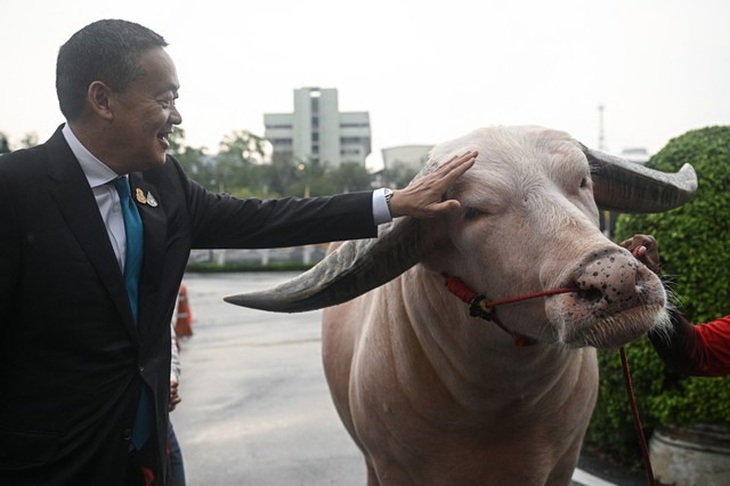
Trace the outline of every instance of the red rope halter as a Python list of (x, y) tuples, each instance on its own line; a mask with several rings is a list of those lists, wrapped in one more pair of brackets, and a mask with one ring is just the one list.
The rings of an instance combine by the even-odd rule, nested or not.
[(513, 337), (517, 346), (527, 346), (537, 343), (532, 339), (514, 332), (508, 329), (497, 317), (495, 313), (495, 307), (500, 305), (509, 304), (532, 299), (553, 295), (565, 293), (576, 292), (576, 288), (563, 287), (550, 290), (537, 292), (521, 296), (498, 300), (488, 301), (483, 294), (478, 294), (466, 285), (463, 281), (456, 277), (446, 276), (446, 280), (445, 284), (448, 289), (461, 300), (470, 305), (470, 315), (484, 319), (493, 322), (503, 330)]

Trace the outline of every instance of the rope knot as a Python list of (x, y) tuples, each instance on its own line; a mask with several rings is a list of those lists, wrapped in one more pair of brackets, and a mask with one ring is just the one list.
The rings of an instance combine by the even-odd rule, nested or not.
[(472, 317), (478, 317), (490, 321), (494, 320), (495, 311), (495, 307), (491, 305), (484, 295), (476, 295), (469, 303), (469, 312)]

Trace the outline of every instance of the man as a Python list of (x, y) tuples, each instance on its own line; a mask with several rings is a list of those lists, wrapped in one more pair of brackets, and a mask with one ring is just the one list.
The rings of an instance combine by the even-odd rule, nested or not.
[[(670, 334), (649, 333), (650, 341), (664, 363), (671, 369), (678, 373), (690, 376), (725, 376), (730, 374), (730, 316), (725, 316), (710, 322), (695, 326), (689, 323), (674, 307), (670, 312), (672, 327)], [(658, 274), (660, 259), (656, 239), (649, 235), (635, 235), (620, 244), (630, 251), (651, 270)]]
[(179, 86), (174, 64), (165, 50), (165, 39), (141, 25), (121, 20), (102, 20), (82, 28), (61, 47), (57, 61), (57, 95), (66, 121), (46, 143), (0, 157), (0, 485), (83, 485), (164, 484), (170, 365), (170, 320), (190, 248), (255, 248), (298, 245), (375, 236), (378, 223), (399, 216), (429, 217), (459, 208), (458, 200), (440, 200), (446, 189), (474, 163), (475, 151), (458, 157), (404, 189), (304, 199), (244, 200), (209, 193), (186, 177), (177, 161), (167, 155), (169, 133), (183, 120), (175, 105)]

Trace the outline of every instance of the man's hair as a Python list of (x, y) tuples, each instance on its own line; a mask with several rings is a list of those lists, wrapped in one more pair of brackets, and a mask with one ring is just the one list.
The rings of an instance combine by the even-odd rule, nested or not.
[(101, 81), (117, 92), (124, 91), (141, 72), (139, 65), (139, 56), (151, 48), (164, 47), (168, 45), (163, 37), (151, 30), (139, 24), (123, 20), (105, 19), (89, 24), (74, 34), (59, 50), (56, 68), (56, 89), (61, 111), (68, 121), (74, 120), (83, 114), (88, 86), (94, 81)]

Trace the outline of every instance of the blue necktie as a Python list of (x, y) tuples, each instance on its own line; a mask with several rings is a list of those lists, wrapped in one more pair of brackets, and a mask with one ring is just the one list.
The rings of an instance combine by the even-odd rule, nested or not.
[[(130, 184), (126, 176), (115, 179), (114, 184), (120, 198), (125, 229), (126, 239), (126, 253), (124, 271), (125, 282), (134, 319), (137, 324), (138, 312), (139, 278), (141, 270), (143, 253), (143, 230), (142, 223), (139, 213), (131, 196)], [(152, 412), (150, 392), (147, 386), (143, 383), (132, 433), (132, 445), (139, 451), (151, 434), (152, 426)]]
[(119, 195), (121, 204), (126, 236), (126, 254), (124, 270), (124, 274), (125, 282), (134, 319), (136, 324), (138, 311), (139, 278), (142, 264), (143, 248), (143, 233), (142, 222), (139, 213), (131, 196), (130, 184), (126, 176), (115, 179), (114, 184)]

